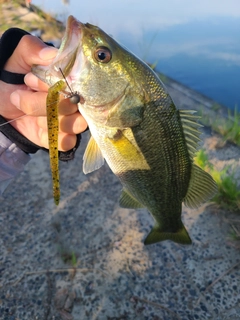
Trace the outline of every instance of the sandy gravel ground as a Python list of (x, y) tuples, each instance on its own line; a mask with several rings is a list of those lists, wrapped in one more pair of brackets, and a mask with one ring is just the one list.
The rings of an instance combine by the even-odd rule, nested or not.
[[(74, 161), (67, 163), (61, 163), (61, 201), (58, 207), (53, 204), (48, 154), (43, 152), (38, 152), (15, 182), (9, 186), (1, 202), (0, 231), (0, 320), (37, 319), (43, 320), (58, 319), (66, 320), (71, 319), (134, 319), (171, 320), (214, 319), (225, 320), (240, 319), (240, 265), (239, 252), (231, 238), (231, 230), (229, 219), (236, 220), (237, 215), (231, 215), (214, 205), (206, 205), (196, 210), (183, 209), (184, 222), (193, 240), (193, 246), (181, 246), (168, 241), (145, 247), (142, 242), (154, 223), (146, 210), (123, 209), (118, 206), (118, 202), (121, 186), (117, 179), (106, 165), (99, 170), (86, 176), (82, 172), (82, 157), (88, 137), (87, 132)], [(228, 143), (219, 148), (223, 139), (206, 128), (203, 134), (203, 146), (207, 151), (212, 162), (220, 169), (227, 164), (236, 164), (239, 168), (239, 148)], [(195, 109), (201, 104), (211, 104), (211, 101), (178, 84), (169, 80), (168, 84), (169, 90), (179, 107)]]
[[(123, 320), (127, 319), (172, 320), (178, 319), (185, 320), (227, 320), (240, 319), (240, 267), (239, 250), (231, 235), (231, 225), (239, 225), (239, 218), (213, 205), (206, 205), (196, 210), (190, 210), (183, 207), (183, 220), (193, 240), (193, 245), (185, 247), (168, 241), (145, 247), (143, 241), (154, 222), (146, 210), (121, 209), (118, 204), (121, 185), (106, 165), (99, 170), (86, 176), (82, 172), (82, 157), (88, 138), (87, 132), (73, 162), (61, 164), (61, 201), (58, 207), (53, 204), (48, 154), (40, 151), (34, 156), (24, 171), (9, 187), (1, 200), (0, 217), (0, 320), (7, 320), (97, 320)], [(229, 143), (223, 144), (221, 138), (206, 128), (202, 134), (203, 145), (215, 166), (220, 169), (229, 164), (234, 164), (239, 169), (239, 148)], [(168, 79), (168, 88), (178, 107), (201, 110), (202, 106), (212, 118), (217, 116), (211, 109), (214, 102)], [(10, 20), (5, 10), (12, 1), (1, 1), (1, 21), (7, 24)], [(25, 9), (18, 14), (17, 26), (21, 27), (20, 22), (27, 23), (31, 12)], [(224, 108), (217, 112), (224, 113)]]

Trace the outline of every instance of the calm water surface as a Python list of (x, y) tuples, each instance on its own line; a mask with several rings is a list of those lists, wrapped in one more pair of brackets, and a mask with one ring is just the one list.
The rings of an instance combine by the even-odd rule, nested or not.
[(226, 106), (232, 109), (237, 105), (240, 111), (240, 0), (221, 1), (213, 0), (192, 1), (188, 0), (154, 0), (150, 1), (140, 0), (103, 1), (95, 0), (84, 1), (70, 0), (68, 5), (59, 0), (32, 0), (33, 3), (52, 13), (56, 14), (61, 21), (66, 21), (68, 15), (72, 14), (82, 22), (89, 22), (99, 26), (140, 57), (152, 63), (157, 63), (157, 70), (192, 88)]

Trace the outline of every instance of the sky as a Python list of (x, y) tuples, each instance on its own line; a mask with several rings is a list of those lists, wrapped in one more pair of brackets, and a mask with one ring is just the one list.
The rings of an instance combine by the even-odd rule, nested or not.
[(149, 1), (143, 0), (116, 0), (108, 1), (90, 0), (88, 1), (70, 0), (69, 6), (64, 5), (62, 1), (58, 0), (32, 0), (32, 4), (40, 5), (48, 11), (61, 13), (65, 17), (71, 13), (82, 22), (88, 22), (98, 24), (103, 28), (108, 27), (112, 32), (121, 26), (122, 29), (130, 28), (133, 33), (139, 32), (138, 27), (143, 25), (154, 27), (159, 29), (178, 24), (183, 24), (195, 20), (203, 20), (210, 17), (240, 17), (240, 0), (203, 0), (199, 1), (193, 0), (153, 0)]
[[(58, 14), (58, 18), (65, 22), (70, 14), (74, 15), (77, 19), (84, 23), (88, 22), (97, 25), (141, 58), (151, 63), (158, 62), (158, 70), (179, 81), (217, 100), (219, 98), (221, 103), (234, 107), (235, 103), (240, 104), (240, 93), (238, 88), (240, 69), (240, 0), (160, 0), (113, 0), (109, 1), (89, 0), (70, 0), (69, 5), (64, 5), (63, 0), (32, 0), (32, 3), (53, 14)], [(223, 94), (224, 90), (229, 90), (229, 95)]]
[[(147, 0), (118, 0), (107, 1), (91, 0), (87, 1), (71, 0), (68, 6), (64, 5), (62, 0), (32, 0), (33, 4), (41, 5), (42, 8), (53, 13), (58, 13), (61, 19), (66, 20), (68, 15), (72, 14), (82, 22), (88, 22), (100, 26), (103, 30), (112, 35), (121, 42), (126, 38), (126, 47), (129, 42), (129, 38), (132, 37), (130, 47), (139, 50), (141, 46), (149, 47), (153, 48), (155, 43), (160, 42), (164, 45), (164, 50), (160, 47), (156, 48), (159, 58), (187, 51), (191, 54), (195, 54), (196, 51), (201, 50), (202, 54), (206, 54), (214, 58), (231, 60), (240, 65), (240, 56), (236, 53), (224, 52), (224, 47), (234, 46), (234, 42), (237, 36), (235, 33), (233, 41), (231, 35), (234, 30), (226, 30), (229, 23), (225, 19), (232, 19), (231, 26), (234, 29), (234, 21), (237, 20), (235, 29), (239, 34), (240, 0), (203, 0), (199, 1), (193, 0), (151, 0), (151, 6)], [(211, 52), (211, 47), (215, 45), (221, 46), (220, 52)]]

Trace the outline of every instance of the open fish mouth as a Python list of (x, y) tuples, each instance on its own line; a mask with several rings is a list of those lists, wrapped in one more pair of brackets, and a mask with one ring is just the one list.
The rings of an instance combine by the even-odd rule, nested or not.
[(44, 82), (51, 86), (64, 77), (71, 87), (76, 81), (79, 84), (78, 76), (81, 70), (83, 70), (85, 61), (82, 51), (82, 42), (83, 28), (87, 28), (84, 24), (75, 19), (73, 16), (69, 16), (67, 22), (65, 34), (61, 45), (58, 53), (50, 65), (46, 66), (39, 66), (37, 65), (32, 67), (32, 73), (34, 74)]

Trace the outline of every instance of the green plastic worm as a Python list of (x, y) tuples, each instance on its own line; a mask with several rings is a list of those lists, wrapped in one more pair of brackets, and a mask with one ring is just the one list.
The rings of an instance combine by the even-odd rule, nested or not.
[(49, 150), (50, 164), (52, 176), (53, 190), (53, 195), (55, 204), (58, 205), (60, 200), (60, 191), (59, 174), (58, 139), (59, 124), (58, 119), (58, 107), (60, 99), (60, 91), (64, 89), (66, 85), (65, 81), (61, 80), (49, 88), (47, 98), (47, 116), (48, 132)]

